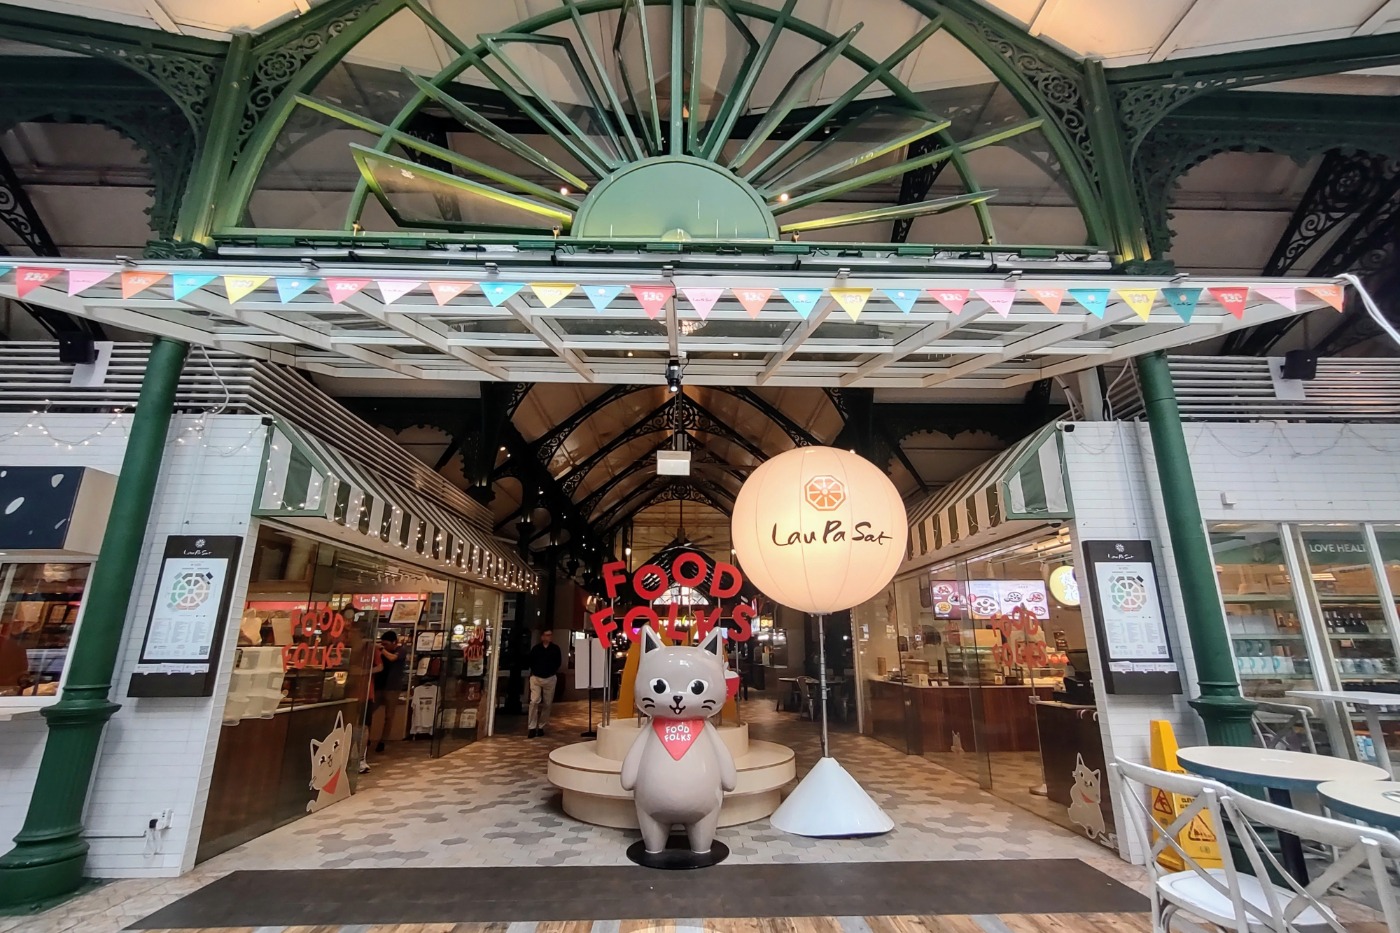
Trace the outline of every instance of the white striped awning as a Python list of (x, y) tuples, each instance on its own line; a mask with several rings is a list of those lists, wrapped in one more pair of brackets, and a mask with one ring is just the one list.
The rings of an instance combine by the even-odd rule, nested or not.
[(381, 552), (392, 547), (503, 589), (533, 591), (537, 585), (536, 577), (509, 545), (478, 529), (444, 505), (383, 476), (318, 437), (275, 419), (267, 441), (263, 474), (254, 515), (292, 519), (321, 519), (365, 536), (366, 544)]
[(909, 559), (916, 559), (952, 546), (1010, 521), (1068, 519), (1072, 514), (1062, 464), (1059, 429), (1051, 423), (1011, 446), (931, 496), (910, 511)]

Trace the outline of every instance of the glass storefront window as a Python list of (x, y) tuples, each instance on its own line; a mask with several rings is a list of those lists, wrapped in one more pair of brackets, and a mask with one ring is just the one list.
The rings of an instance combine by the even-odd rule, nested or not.
[(0, 563), (0, 697), (56, 695), (67, 660), (90, 568), (87, 563)]
[(1346, 689), (1394, 691), (1400, 682), (1400, 667), (1373, 565), (1371, 544), (1364, 530), (1356, 526), (1330, 526), (1323, 528), (1304, 528), (1300, 530), (1300, 539), (1325, 644), (1325, 653), (1330, 661), (1336, 682)]
[(1210, 526), (1211, 548), (1242, 693), (1247, 697), (1297, 702), (1284, 697), (1287, 690), (1314, 689), (1315, 678), (1284, 549), (1284, 541), (1277, 525), (1230, 523)]

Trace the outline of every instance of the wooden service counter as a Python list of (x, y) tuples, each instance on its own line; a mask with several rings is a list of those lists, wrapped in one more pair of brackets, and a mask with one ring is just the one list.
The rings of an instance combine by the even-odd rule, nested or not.
[[(1038, 747), (1035, 706), (1031, 702), (1032, 695), (1048, 701), (1053, 693), (1051, 686), (986, 686), (946, 685), (917, 686), (872, 679), (870, 686), (873, 733), (877, 739), (911, 754), (946, 752), (952, 749), (955, 732), (964, 751), (1036, 751)], [(974, 728), (974, 715), (980, 724)]]

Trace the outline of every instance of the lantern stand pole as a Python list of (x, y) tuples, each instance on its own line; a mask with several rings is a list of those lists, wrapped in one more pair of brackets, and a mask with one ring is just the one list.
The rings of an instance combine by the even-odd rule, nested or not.
[(825, 613), (818, 613), (817, 618), (819, 645), (819, 691), (821, 703), (821, 758), (829, 757), (828, 737), (827, 700), (826, 649), (824, 633), (824, 625)]
[[(584, 645), (587, 655), (588, 668), (587, 677), (588, 727), (579, 736), (585, 738), (597, 738), (597, 732), (594, 726), (594, 706), (593, 683), (594, 673), (593, 654), (589, 634), (586, 630)], [(601, 645), (601, 641), (593, 632), (593, 636)]]

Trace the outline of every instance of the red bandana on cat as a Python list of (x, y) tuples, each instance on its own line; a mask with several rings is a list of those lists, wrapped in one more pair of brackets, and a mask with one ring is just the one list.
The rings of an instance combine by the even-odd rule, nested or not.
[(706, 719), (669, 720), (653, 719), (652, 726), (664, 747), (674, 760), (679, 761), (703, 732)]

